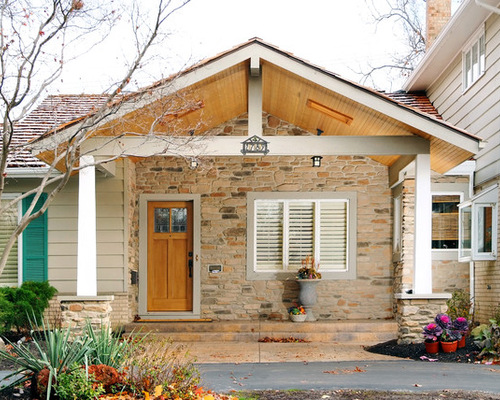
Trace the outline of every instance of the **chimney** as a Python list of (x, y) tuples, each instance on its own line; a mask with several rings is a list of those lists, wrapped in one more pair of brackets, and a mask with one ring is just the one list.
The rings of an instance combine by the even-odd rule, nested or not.
[(451, 0), (426, 0), (426, 50), (430, 47), (443, 28), (447, 23), (451, 17)]

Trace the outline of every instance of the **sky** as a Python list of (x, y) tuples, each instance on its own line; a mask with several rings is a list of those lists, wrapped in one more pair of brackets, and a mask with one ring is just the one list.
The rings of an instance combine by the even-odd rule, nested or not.
[[(400, 34), (392, 23), (375, 25), (364, 0), (193, 0), (174, 14), (168, 25), (170, 36), (152, 49), (158, 60), (143, 67), (137, 86), (143, 86), (183, 69), (206, 57), (210, 57), (256, 37), (330, 71), (358, 82), (362, 76), (355, 72), (367, 67), (367, 62), (377, 66), (389, 60), (392, 52), (402, 47)], [(99, 93), (106, 89), (117, 77), (130, 44), (125, 33), (117, 31), (99, 46), (68, 65), (60, 81), (53, 87), (53, 91), (61, 93)], [(391, 82), (382, 77), (377, 82), (379, 89), (399, 90), (404, 81), (404, 77)], [(372, 0), (376, 4), (383, 5), (386, 0)], [(141, 0), (142, 5), (149, 0)], [(460, 0), (452, 0), (455, 5)]]

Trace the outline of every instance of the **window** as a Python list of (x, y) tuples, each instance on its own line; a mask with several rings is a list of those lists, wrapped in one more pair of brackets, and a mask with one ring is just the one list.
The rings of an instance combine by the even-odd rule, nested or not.
[(461, 201), (461, 194), (434, 194), (432, 197), (432, 249), (439, 249), (443, 250), (452, 249), (458, 249), (459, 230), (458, 226), (459, 216), (458, 206)]
[(319, 193), (315, 195), (291, 193), (250, 193), (248, 197), (248, 236), (249, 240), (248, 251), (248, 279), (273, 279), (292, 275), (300, 268), (302, 260), (309, 256), (313, 256), (319, 265), (320, 270), (325, 278), (351, 278), (355, 276), (355, 238), (355, 194)]
[(483, 29), (469, 46), (463, 51), (462, 59), (463, 67), (463, 85), (464, 91), (466, 90), (484, 74), (485, 70), (485, 34)]
[[(47, 266), (47, 213), (44, 214), (30, 223), (26, 228), (12, 249), (9, 255), (6, 266), (0, 277), (0, 285), (13, 285), (27, 281), (44, 281), (48, 279)], [(19, 209), (16, 205), (0, 216), (0, 249), (3, 249), (17, 225), (19, 213)], [(21, 206), (22, 212), (26, 212), (34, 196), (30, 196), (23, 200)], [(10, 195), (1, 201), (3, 206), (17, 195)], [(41, 198), (47, 198), (44, 193)]]
[(483, 260), (492, 260), (496, 259), (497, 227), (498, 216), (497, 218), (498, 185), (494, 185), (486, 189), (475, 196), (470, 200), (459, 205), (460, 219), (459, 261), (465, 261), (472, 260), (476, 261)]

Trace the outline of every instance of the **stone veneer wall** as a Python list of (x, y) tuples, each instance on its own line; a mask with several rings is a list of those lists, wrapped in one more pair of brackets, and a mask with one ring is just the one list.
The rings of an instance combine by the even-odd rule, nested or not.
[[(223, 157), (202, 159), (199, 169), (191, 170), (184, 159), (157, 156), (138, 161), (135, 166), (135, 183), (137, 198), (142, 193), (201, 194), (201, 317), (218, 320), (271, 319), (287, 318), (287, 307), (298, 298), (298, 285), (293, 278), (285, 281), (250, 281), (246, 279), (246, 198), (248, 192), (302, 192), (345, 191), (356, 192), (358, 197), (357, 280), (324, 280), (318, 286), (319, 301), (314, 311), (317, 316), (323, 319), (393, 318), (391, 248), (392, 226), (392, 209), (391, 192), (388, 186), (388, 168), (368, 158), (352, 156), (323, 157), (321, 168), (312, 168), (310, 157), (272, 156), (261, 157)], [(265, 132), (281, 135), (286, 128), (292, 135), (307, 134), (302, 130), (288, 126), (272, 116), (265, 116)], [(238, 119), (218, 128), (217, 132), (228, 134), (234, 129), (245, 125), (246, 120)], [(223, 264), (223, 273), (208, 274), (208, 264)], [(132, 236), (138, 231), (138, 217), (135, 212), (130, 223)], [(132, 258), (139, 259), (136, 246)], [(138, 268), (136, 263), (130, 268)]]
[(422, 330), (425, 325), (434, 321), (435, 316), (439, 313), (446, 312), (447, 308), (446, 303), (447, 298), (442, 297), (436, 298), (422, 298), (408, 296), (396, 300), (397, 307), (396, 318), (399, 327), (398, 338), (398, 343), (406, 344), (423, 342)]
[[(500, 307), (500, 261), (497, 256), (496, 260), (489, 261), (475, 262), (475, 321), (483, 323), (487, 323), (488, 321)], [(500, 177), (495, 180), (485, 183), (480, 189), (484, 189), (496, 183), (500, 184)], [(497, 253), (500, 249), (500, 234), (497, 234)], [(498, 225), (500, 228), (500, 213), (498, 213)], [(498, 204), (500, 204), (500, 193), (499, 195)], [(479, 188), (475, 191), (480, 192)]]

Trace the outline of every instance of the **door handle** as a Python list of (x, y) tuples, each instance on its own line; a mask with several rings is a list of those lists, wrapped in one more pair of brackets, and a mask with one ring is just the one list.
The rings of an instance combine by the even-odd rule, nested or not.
[(189, 276), (189, 278), (192, 278), (193, 266), (193, 260), (191, 259), (189, 260), (188, 260)]

